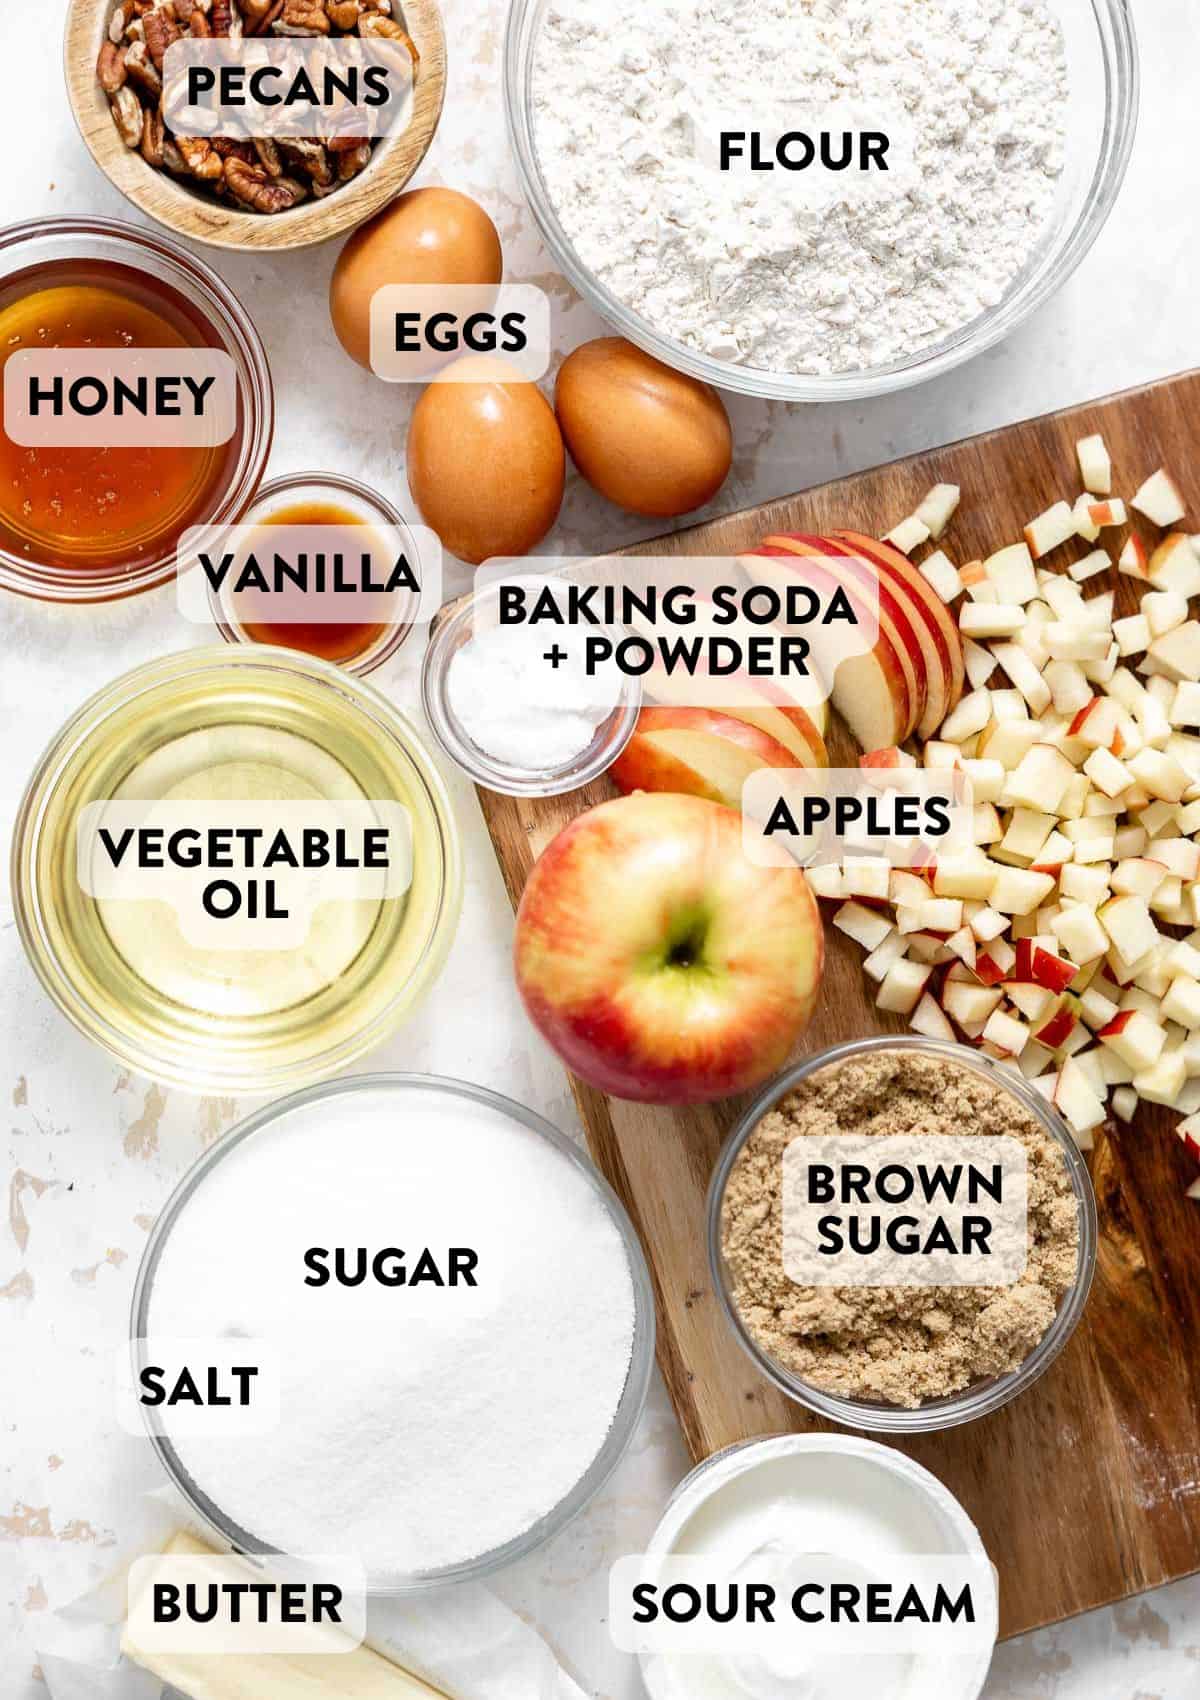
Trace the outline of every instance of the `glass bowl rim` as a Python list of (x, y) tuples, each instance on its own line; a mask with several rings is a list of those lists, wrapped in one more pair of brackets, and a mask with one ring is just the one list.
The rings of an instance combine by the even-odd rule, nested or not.
[(785, 402), (812, 403), (859, 400), (897, 392), (943, 375), (1005, 339), (1064, 286), (1093, 246), (1108, 219), (1126, 176), (1137, 128), (1140, 102), (1140, 60), (1131, 0), (1088, 0), (1104, 61), (1105, 105), (1097, 159), (1075, 223), (1060, 226), (1061, 249), (1022, 300), (1020, 285), (1000, 302), (947, 338), (887, 366), (831, 375), (785, 373), (717, 360), (666, 334), (621, 302), (580, 260), (544, 187), (537, 152), (529, 94), (535, 33), (525, 28), (535, 8), (546, 0), (510, 0), (503, 53), (503, 96), (507, 131), (520, 187), (551, 257), (579, 296), (618, 333), (674, 369), (729, 392)]
[[(241, 453), (228, 486), (222, 489), (212, 523), (232, 523), (254, 499), (270, 455), (275, 429), (274, 387), (265, 346), (248, 310), (212, 266), (172, 238), (119, 219), (87, 215), (19, 221), (0, 229), (0, 265), (22, 245), (73, 237), (104, 242), (127, 251), (104, 256), (138, 269), (138, 255), (147, 252), (173, 269), (172, 284), (200, 311), (247, 374), (245, 383), (240, 382), (245, 420)], [(0, 547), (0, 588), (38, 600), (65, 606), (123, 599), (166, 584), (176, 571), (176, 549), (128, 574), (116, 566), (84, 571), (31, 562)]]
[[(994, 1413), (1029, 1389), (1063, 1352), (1086, 1308), (1096, 1269), (1099, 1234), (1098, 1210), (1091, 1176), (1069, 1127), (1056, 1110), (1021, 1078), (991, 1058), (964, 1045), (910, 1035), (880, 1035), (844, 1042), (811, 1054), (770, 1081), (741, 1116), (724, 1143), (709, 1185), (706, 1209), (706, 1234), (710, 1275), (723, 1315), (737, 1343), (766, 1378), (793, 1403), (844, 1428), (872, 1434), (908, 1435), (944, 1431)], [(721, 1242), (724, 1195), (733, 1167), (758, 1123), (787, 1093), (815, 1073), (860, 1055), (889, 1050), (909, 1051), (954, 1062), (1006, 1088), (1051, 1137), (1062, 1154), (1076, 1201), (1079, 1241), (1075, 1278), (1058, 1306), (1054, 1321), (1018, 1368), (912, 1409), (832, 1394), (801, 1380), (777, 1362), (754, 1340), (737, 1310), (726, 1276)]]
[[(24, 952), (43, 990), (75, 1029), (137, 1074), (186, 1090), (260, 1095), (313, 1084), (358, 1060), (385, 1038), (439, 972), (456, 931), (464, 885), (463, 857), (456, 819), (441, 776), (410, 719), (374, 686), (303, 652), (257, 646), (209, 645), (176, 652), (138, 665), (92, 693), (60, 726), (33, 767), (16, 812), (11, 839), (10, 876), (15, 921)], [(435, 910), (421, 952), (406, 984), (368, 1026), (342, 1042), (337, 1051), (274, 1067), (257, 1058), (237, 1072), (199, 1072), (180, 1067), (173, 1059), (145, 1055), (126, 1035), (98, 1017), (64, 969), (47, 936), (37, 864), (46, 813), (68, 763), (111, 717), (138, 697), (188, 673), (222, 672), (234, 668), (307, 673), (314, 688), (335, 690), (372, 724), (375, 735), (387, 738), (402, 751), (420, 785), (438, 831), (442, 863)]]
[[(420, 1073), (382, 1071), (311, 1084), (259, 1108), (224, 1134), (189, 1166), (163, 1205), (143, 1249), (131, 1299), (128, 1342), (136, 1385), (156, 1266), (170, 1232), (206, 1176), (243, 1140), (309, 1103), (334, 1100), (361, 1091), (427, 1091), (470, 1100), (509, 1118), (542, 1140), (568, 1162), (589, 1187), (618, 1231), (627, 1258), (634, 1304), (632, 1351), (625, 1384), (604, 1444), (575, 1487), (532, 1526), (502, 1546), (449, 1567), (380, 1579), (368, 1577), (368, 1591), (388, 1598), (421, 1595), (445, 1585), (483, 1579), (543, 1546), (566, 1528), (601, 1491), (627, 1453), (646, 1404), (655, 1360), (656, 1313), (649, 1267), (635, 1227), (619, 1197), (587, 1153), (538, 1112), (493, 1089), (451, 1077)], [(235, 1550), (261, 1555), (275, 1552), (237, 1527), (212, 1501), (204, 1505), (165, 1436), (159, 1434), (146, 1408), (142, 1409), (147, 1436), (167, 1474), (195, 1516)]]

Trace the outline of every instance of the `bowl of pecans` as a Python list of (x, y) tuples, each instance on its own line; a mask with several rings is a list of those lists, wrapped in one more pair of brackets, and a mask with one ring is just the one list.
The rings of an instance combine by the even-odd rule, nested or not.
[[(106, 176), (134, 205), (179, 236), (224, 248), (250, 251), (300, 248), (328, 240), (355, 228), (403, 190), (423, 159), (436, 131), (444, 99), (446, 64), (444, 32), (437, 0), (68, 0), (64, 66), (72, 109), (83, 139)], [(176, 41), (226, 39), (236, 59), (242, 42), (282, 40), (314, 48), (355, 38), (369, 45), (364, 51), (393, 54), (412, 72), (403, 123), (375, 139), (353, 134), (239, 139), (175, 135), (164, 107), (163, 63), (167, 51)]]

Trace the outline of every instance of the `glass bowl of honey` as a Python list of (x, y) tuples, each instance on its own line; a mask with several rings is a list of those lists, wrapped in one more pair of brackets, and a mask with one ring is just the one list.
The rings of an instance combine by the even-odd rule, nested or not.
[[(397, 652), (413, 628), (420, 593), (406, 582), (389, 589), (388, 565), (398, 556), (416, 577), (432, 564), (421, 561), (418, 539), (399, 511), (382, 495), (354, 479), (326, 473), (306, 472), (276, 478), (263, 485), (244, 517), (235, 556), (240, 564), (254, 556), (265, 583), (273, 538), (284, 527), (290, 543), (288, 568), (295, 572), (298, 554), (308, 554), (304, 580), (267, 591), (227, 574), (219, 586), (206, 585), (211, 614), (225, 641), (294, 649), (332, 663), (359, 677), (373, 671)], [(373, 575), (363, 589), (362, 562)]]
[(174, 446), (156, 441), (117, 446), (98, 428), (95, 442), (30, 446), (11, 437), (7, 407), (0, 421), (0, 587), (57, 603), (86, 603), (133, 595), (167, 582), (175, 573), (178, 540), (191, 525), (234, 523), (254, 499), (265, 470), (273, 433), (274, 399), (266, 353), (255, 327), (234, 295), (210, 268), (171, 241), (115, 220), (64, 218), (14, 225), (0, 232), (0, 370), (17, 355), (49, 350), (161, 350), (227, 356), (232, 388), (232, 431), (222, 441)]

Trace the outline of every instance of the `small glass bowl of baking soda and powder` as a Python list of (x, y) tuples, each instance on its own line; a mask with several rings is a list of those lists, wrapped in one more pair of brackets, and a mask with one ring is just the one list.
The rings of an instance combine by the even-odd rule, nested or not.
[(518, 593), (526, 610), (552, 602), (566, 610), (567, 581), (563, 577), (521, 574), (482, 584), (442, 612), (431, 636), (422, 671), (422, 704), (431, 729), (447, 755), (476, 783), (508, 796), (553, 796), (580, 788), (603, 774), (620, 755), (636, 726), (642, 695), (639, 678), (623, 673), (612, 658), (588, 657), (590, 628), (547, 620), (506, 618), (501, 594)]

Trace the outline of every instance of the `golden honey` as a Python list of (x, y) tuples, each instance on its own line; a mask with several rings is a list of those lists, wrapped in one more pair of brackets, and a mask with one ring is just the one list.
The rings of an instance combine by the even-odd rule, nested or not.
[[(238, 453), (238, 437), (219, 447), (44, 447), (25, 447), (11, 441), (0, 420), (0, 548), (39, 565), (86, 571), (117, 567), (132, 572), (173, 549), (183, 531), (211, 508)], [(0, 292), (0, 375), (11, 356), (25, 350), (80, 349), (220, 348), (214, 329), (180, 293), (155, 276), (112, 261), (61, 261), (33, 267), (6, 280)]]

